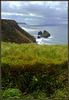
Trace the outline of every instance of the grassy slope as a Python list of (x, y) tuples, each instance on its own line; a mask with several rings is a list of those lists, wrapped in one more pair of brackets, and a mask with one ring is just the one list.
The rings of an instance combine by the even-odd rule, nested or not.
[[(19, 27), (16, 21), (13, 20), (5, 20), (5, 19), (3, 19), (1, 20), (1, 40), (5, 42), (15, 42), (15, 43), (31, 43), (31, 41), (34, 42), (36, 41), (35, 38), (29, 34), (29, 33)], [(22, 35), (19, 34), (19, 32), (21, 33)], [(18, 32), (18, 31), (20, 31)], [(17, 31), (16, 30), (17, 30)], [(30, 40), (31, 40), (31, 41)]]
[(38, 45), (34, 43), (26, 44), (22, 44), (8, 43), (2, 42), (1, 47), (1, 53), (2, 71), (2, 86), (3, 90), (9, 88), (17, 88), (23, 92), (24, 93), (28, 93), (20, 97), (23, 98), (56, 98), (56, 99), (58, 98), (63, 99), (68, 97), (67, 95), (68, 91), (67, 88), (68, 82), (67, 78), (68, 62), (68, 46), (66, 45)]

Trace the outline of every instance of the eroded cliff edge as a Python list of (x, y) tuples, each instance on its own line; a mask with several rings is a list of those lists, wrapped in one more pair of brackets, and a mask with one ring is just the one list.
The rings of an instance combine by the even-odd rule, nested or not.
[(30, 35), (30, 34), (20, 27), (16, 21), (14, 20), (10, 20), (2, 19), (1, 22), (1, 40), (5, 42), (12, 42), (13, 44), (13, 42), (21, 44), (19, 43), (35, 43), (36, 41), (35, 37)]

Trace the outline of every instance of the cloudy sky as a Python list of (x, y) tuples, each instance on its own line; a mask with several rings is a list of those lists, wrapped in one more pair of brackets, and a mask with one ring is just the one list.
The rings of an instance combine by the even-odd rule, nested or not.
[(68, 1), (1, 1), (1, 18), (4, 19), (12, 19), (17, 21), (18, 22), (23, 22), (29, 24), (68, 24)]

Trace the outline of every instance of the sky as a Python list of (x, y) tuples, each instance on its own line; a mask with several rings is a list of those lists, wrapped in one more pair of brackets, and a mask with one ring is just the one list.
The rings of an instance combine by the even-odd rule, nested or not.
[(51, 24), (68, 24), (68, 1), (1, 1), (1, 19), (10, 19), (14, 20), (18, 22), (24, 23), (32, 25), (38, 25), (42, 24), (40, 25)]

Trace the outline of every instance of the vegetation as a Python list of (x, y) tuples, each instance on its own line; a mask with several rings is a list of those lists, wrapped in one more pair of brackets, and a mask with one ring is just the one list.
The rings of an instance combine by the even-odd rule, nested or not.
[(25, 99), (60, 99), (67, 99), (68, 97), (68, 45), (38, 45), (34, 43), (24, 44), (9, 43), (1, 42), (1, 98), (4, 99), (18, 99), (16, 98)]
[(6, 90), (3, 92), (2, 98), (5, 99), (20, 99), (21, 93), (22, 92), (18, 89), (15, 89), (11, 88)]
[(42, 35), (41, 33), (41, 37), (45, 37), (46, 38), (50, 37), (50, 35), (45, 29)]
[(13, 20), (8, 20), (2, 19), (1, 22), (1, 31), (2, 29), (1, 34), (1, 40), (5, 42), (9, 42), (13, 43), (14, 42), (19, 44), (22, 43), (27, 43), (36, 42), (35, 38), (33, 37), (35, 36), (32, 36), (27, 32), (18, 26), (17, 22)]
[(45, 37), (50, 33), (45, 33), (41, 35), (41, 37)]

